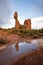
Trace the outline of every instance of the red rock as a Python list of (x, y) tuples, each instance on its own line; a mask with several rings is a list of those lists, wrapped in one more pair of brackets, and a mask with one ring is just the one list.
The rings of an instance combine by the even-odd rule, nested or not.
[(31, 19), (28, 19), (24, 21), (24, 25), (26, 29), (31, 29)]
[(14, 13), (15, 23), (15, 28), (19, 28), (20, 26), (20, 24), (18, 20), (18, 13), (16, 12)]
[[(20, 24), (18, 20), (18, 13), (16, 11), (14, 14), (15, 24), (15, 28), (18, 28), (16, 29), (20, 28), (21, 25)], [(24, 25), (23, 26), (27, 29), (31, 29), (31, 19), (28, 19), (24, 21)]]

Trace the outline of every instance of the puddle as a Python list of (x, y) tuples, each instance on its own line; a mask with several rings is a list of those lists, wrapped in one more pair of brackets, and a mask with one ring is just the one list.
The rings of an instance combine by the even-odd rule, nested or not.
[(31, 43), (24, 42), (20, 42), (16, 44), (10, 45), (7, 47), (1, 52), (0, 53), (0, 64), (3, 65), (5, 62), (10, 60), (11, 59), (15, 58), (20, 55), (27, 52), (34, 50), (35, 50), (40, 47), (39, 46), (39, 45), (37, 41), (36, 40), (32, 40), (34, 41), (31, 41)]

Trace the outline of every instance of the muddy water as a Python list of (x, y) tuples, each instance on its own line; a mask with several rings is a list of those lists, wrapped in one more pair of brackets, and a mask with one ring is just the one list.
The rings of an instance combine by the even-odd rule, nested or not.
[(0, 65), (10, 65), (11, 63), (10, 59), (11, 61), (14, 57), (15, 58), (20, 55), (24, 53), (26, 53), (30, 51), (35, 50), (40, 47), (39, 43), (37, 42), (41, 42), (42, 44), (43, 40), (43, 39), (37, 39), (39, 40), (34, 40), (30, 42), (32, 43), (23, 42), (19, 42), (19, 43), (7, 46), (5, 49), (0, 52)]

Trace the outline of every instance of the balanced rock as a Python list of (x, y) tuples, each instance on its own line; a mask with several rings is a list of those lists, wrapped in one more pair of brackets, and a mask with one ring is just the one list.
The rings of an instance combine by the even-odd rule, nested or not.
[(16, 12), (14, 13), (15, 23), (15, 28), (19, 28), (20, 26), (20, 24), (18, 20), (18, 13)]
[[(14, 14), (15, 24), (15, 28), (19, 29), (21, 26), (18, 20), (18, 13), (16, 11)], [(28, 19), (24, 21), (24, 25), (22, 26), (26, 29), (31, 29), (31, 19)]]

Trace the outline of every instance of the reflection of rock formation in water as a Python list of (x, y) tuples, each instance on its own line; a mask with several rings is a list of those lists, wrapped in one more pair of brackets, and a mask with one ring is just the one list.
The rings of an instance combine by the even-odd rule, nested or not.
[[(16, 29), (20, 28), (21, 25), (20, 24), (18, 20), (18, 13), (16, 11), (14, 14), (15, 22), (16, 20), (15, 24), (15, 28), (18, 28)], [(24, 21), (24, 25), (23, 26), (27, 29), (31, 29), (31, 19), (28, 19)]]
[(19, 47), (18, 42), (15, 46), (16, 51), (20, 50), (19, 49)]
[(20, 26), (20, 24), (18, 20), (18, 13), (16, 12), (14, 13), (15, 23), (15, 28), (19, 28)]

